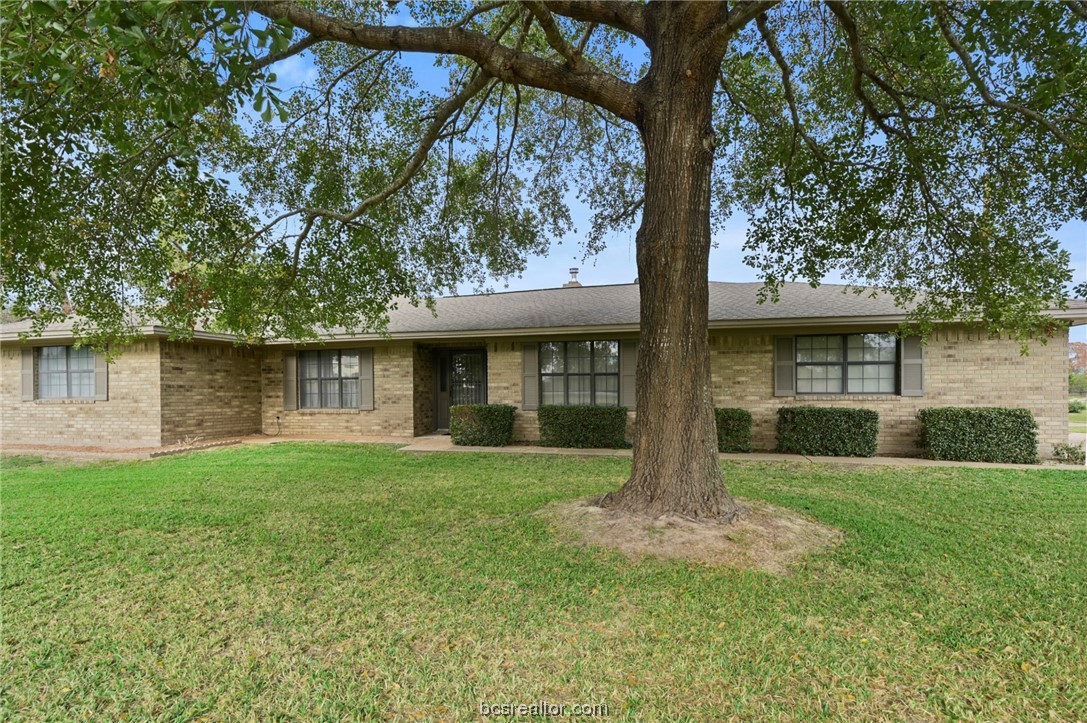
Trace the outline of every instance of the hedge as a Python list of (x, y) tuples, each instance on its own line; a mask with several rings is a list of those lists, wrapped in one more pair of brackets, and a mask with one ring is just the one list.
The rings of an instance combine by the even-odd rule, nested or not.
[(546, 446), (582, 448), (620, 448), (626, 446), (627, 409), (622, 407), (567, 406), (543, 405), (538, 408), (538, 417), (541, 445)]
[(931, 459), (944, 460), (1025, 463), (1038, 463), (1037, 423), (1028, 409), (984, 407), (971, 408), (953, 407), (935, 407), (920, 410), (917, 416), (921, 423), (921, 433), (919, 444), (925, 456)]
[(468, 405), (455, 405), (450, 408), (450, 435), (454, 445), (483, 446), (504, 446), (510, 443), (513, 427), (515, 407), (511, 405), (499, 404), (472, 404)]
[(1087, 451), (1082, 444), (1074, 444), (1062, 443), (1053, 445), (1053, 455), (1054, 459), (1061, 463), (1082, 466), (1087, 462)]
[(718, 449), (719, 452), (751, 452), (752, 414), (746, 410), (737, 408), (715, 408), (715, 413)]
[(870, 457), (876, 454), (879, 425), (879, 414), (870, 409), (832, 408), (801, 406), (780, 408), (778, 419), (778, 447), (781, 452), (820, 456), (843, 456)]

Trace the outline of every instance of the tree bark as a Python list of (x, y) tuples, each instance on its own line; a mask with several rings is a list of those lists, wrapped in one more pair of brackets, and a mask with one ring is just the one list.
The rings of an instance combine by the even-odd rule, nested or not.
[(710, 246), (710, 182), (714, 151), (712, 100), (721, 56), (705, 52), (698, 38), (699, 24), (681, 12), (684, 4), (666, 4), (650, 17), (649, 42), (654, 55), (651, 71), (639, 85), (638, 125), (645, 148), (646, 182), (642, 223), (636, 238), (641, 308), (641, 329), (636, 376), (638, 402), (631, 477), (622, 488), (605, 496), (601, 506), (654, 516), (668, 514), (733, 521), (740, 510), (726, 489), (717, 454), (708, 341), (708, 266)]

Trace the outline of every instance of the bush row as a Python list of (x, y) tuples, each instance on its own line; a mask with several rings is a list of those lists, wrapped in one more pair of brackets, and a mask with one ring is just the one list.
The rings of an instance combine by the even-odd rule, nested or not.
[(923, 409), (918, 414), (922, 430), (919, 444), (925, 456), (932, 459), (945, 460), (1023, 463), (1032, 464), (1038, 462), (1037, 425), (1031, 412), (1026, 409), (984, 407), (975, 408), (944, 407)]
[(845, 456), (870, 457), (876, 454), (879, 425), (879, 413), (869, 409), (833, 408), (800, 406), (780, 408), (778, 412), (778, 447), (781, 452), (817, 456)]
[[(936, 407), (921, 410), (917, 415), (921, 423), (920, 446), (925, 457), (939, 460), (1038, 463), (1037, 425), (1029, 409)], [(818, 456), (875, 456), (880, 418), (875, 410), (832, 407), (796, 406), (778, 409), (778, 449), (782, 452)], [(545, 405), (537, 410), (541, 445), (578, 448), (617, 448), (626, 447), (627, 413), (626, 407), (555, 406)], [(454, 445), (505, 446), (511, 441), (515, 408), (511, 405), (482, 404), (452, 406), (450, 432)], [(717, 408), (715, 414), (719, 452), (750, 452), (753, 416), (746, 410), (735, 408)]]
[(715, 408), (715, 412), (718, 448), (718, 452), (751, 452), (752, 425), (752, 414), (746, 410), (737, 408)]
[(541, 445), (546, 446), (580, 448), (620, 448), (626, 446), (627, 407), (564, 406), (543, 405), (538, 408), (538, 419)]
[(452, 442), (456, 445), (475, 446), (504, 446), (510, 443), (512, 436), (515, 407), (511, 405), (496, 404), (453, 405), (450, 410), (450, 434)]

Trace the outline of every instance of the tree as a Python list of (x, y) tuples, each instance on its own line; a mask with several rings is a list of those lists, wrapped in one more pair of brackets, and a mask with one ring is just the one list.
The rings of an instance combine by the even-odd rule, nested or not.
[(1069, 363), (1071, 372), (1082, 374), (1087, 374), (1087, 343), (1081, 342), (1070, 342), (1069, 347)]
[[(1054, 3), (648, 2), (495, 1), (426, 3), (274, 0), (247, 4), (24, 2), (4, 8), (3, 213), (5, 292), (17, 310), (34, 310), (41, 325), (58, 318), (64, 299), (76, 305), (90, 339), (116, 338), (131, 319), (156, 317), (181, 333), (199, 323), (248, 337), (312, 335), (318, 326), (378, 327), (392, 298), (426, 299), (465, 277), (478, 282), (520, 270), (525, 255), (571, 227), (565, 198), (574, 187), (594, 213), (585, 244), (593, 252), (613, 232), (635, 225), (642, 317), (637, 382), (639, 413), (631, 479), (603, 503), (637, 512), (731, 519), (737, 512), (716, 460), (707, 335), (708, 261), (712, 233), (740, 211), (750, 219), (747, 261), (762, 271), (768, 300), (786, 279), (820, 280), (832, 267), (909, 305), (921, 329), (940, 319), (965, 319), (1027, 335), (1049, 330), (1043, 310), (1064, 301), (1069, 259), (1047, 232), (1087, 210), (1087, 3)], [(303, 52), (313, 56), (317, 76), (292, 93), (277, 89), (275, 71)], [(415, 88), (411, 54), (431, 54), (449, 85), (440, 97)]]

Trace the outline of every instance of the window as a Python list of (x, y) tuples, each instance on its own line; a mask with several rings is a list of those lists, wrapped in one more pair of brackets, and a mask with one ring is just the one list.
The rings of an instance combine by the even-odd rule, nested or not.
[(38, 362), (39, 399), (64, 399), (93, 398), (95, 394), (95, 356), (90, 348), (76, 348), (69, 346), (52, 346), (40, 348)]
[(546, 405), (619, 406), (619, 341), (578, 341), (573, 342), (553, 342), (540, 344), (540, 403)]
[(897, 394), (898, 347), (896, 338), (889, 334), (876, 333), (872, 334), (807, 336), (796, 337), (796, 393), (803, 394), (861, 393), (880, 394)]
[(304, 409), (331, 408), (359, 408), (359, 350), (322, 350), (301, 352), (299, 356), (299, 375), (300, 407)]

